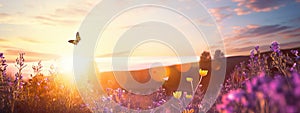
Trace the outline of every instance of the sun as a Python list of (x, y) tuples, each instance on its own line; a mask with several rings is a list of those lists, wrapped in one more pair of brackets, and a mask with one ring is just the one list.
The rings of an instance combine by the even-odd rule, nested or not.
[(59, 70), (63, 73), (68, 73), (68, 74), (72, 73), (73, 69), (73, 56), (65, 56), (60, 58), (58, 64), (59, 62), (59, 67), (58, 65)]
[(73, 64), (73, 56), (64, 56), (60, 58), (57, 62), (58, 66), (57, 64), (57, 69), (60, 76), (61, 74), (61, 79), (66, 83), (71, 85), (72, 84), (76, 81), (74, 81)]

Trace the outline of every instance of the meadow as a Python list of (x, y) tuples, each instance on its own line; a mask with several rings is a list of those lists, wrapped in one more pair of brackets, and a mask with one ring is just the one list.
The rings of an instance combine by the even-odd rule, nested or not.
[[(137, 111), (145, 109), (152, 109), (162, 105), (167, 102), (169, 98), (175, 98), (179, 102), (172, 108), (162, 108), (161, 112), (174, 112), (195, 113), (207, 111), (210, 112), (231, 113), (235, 112), (242, 113), (279, 113), (277, 112), (291, 113), (300, 112), (300, 57), (298, 53), (299, 48), (285, 51), (281, 50), (280, 46), (277, 42), (273, 42), (270, 46), (270, 52), (261, 53), (259, 46), (254, 47), (250, 52), (249, 57), (237, 60), (238, 64), (234, 63), (234, 67), (227, 66), (225, 83), (219, 85), (222, 89), (217, 99), (212, 107), (208, 107), (208, 103), (212, 103), (214, 101), (201, 102), (208, 86), (211, 76), (218, 76), (210, 73), (212, 69), (211, 62), (225, 59), (224, 54), (220, 51), (216, 51), (213, 57), (207, 52), (203, 52), (200, 58), (200, 69), (193, 69), (199, 71), (198, 75), (201, 79), (195, 88), (194, 95), (189, 94), (184, 91), (177, 90), (178, 78), (171, 76), (181, 74), (175, 70), (176, 66), (170, 66), (171, 70), (170, 76), (164, 85), (158, 89), (155, 93), (145, 96), (136, 95), (124, 89), (117, 84), (109, 85), (108, 81), (113, 81), (113, 76), (110, 72), (102, 73), (101, 83), (106, 91), (107, 97), (102, 97), (98, 100), (94, 100), (97, 106), (90, 106), (83, 102), (74, 82), (64, 82), (66, 81), (62, 74), (49, 70), (50, 76), (45, 76), (40, 72), (43, 68), (42, 61), (38, 62), (37, 65), (31, 66), (34, 72), (32, 76), (27, 82), (22, 79), (23, 68), (27, 66), (25, 59), (26, 53), (19, 53), (19, 57), (15, 60), (15, 67), (17, 70), (14, 75), (7, 75), (6, 71), (7, 65), (4, 55), (6, 53), (0, 53), (0, 111), (5, 113), (89, 113), (92, 111), (107, 113), (114, 112), (126, 112), (126, 109), (133, 109)], [(136, 71), (134, 75), (141, 76), (146, 76), (148, 71)], [(125, 106), (123, 109), (119, 109), (111, 103), (117, 103), (118, 105)], [(193, 82), (192, 78), (182, 77), (187, 82)], [(191, 100), (191, 103), (185, 103), (184, 100)]]

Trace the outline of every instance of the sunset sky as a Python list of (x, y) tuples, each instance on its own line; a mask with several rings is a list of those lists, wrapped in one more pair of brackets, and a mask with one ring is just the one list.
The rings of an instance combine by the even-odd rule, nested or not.
[[(18, 52), (22, 51), (26, 52), (26, 58), (30, 61), (51, 59), (55, 59), (63, 57), (72, 56), (74, 46), (66, 42), (69, 40), (75, 38), (75, 35), (85, 17), (89, 12), (100, 0), (53, 0), (49, 1), (41, 0), (2, 0), (0, 3), (0, 52), (5, 53), (6, 58), (10, 61), (16, 58)], [(300, 43), (300, 0), (200, 0), (215, 19), (219, 29), (223, 35), (226, 49), (226, 55), (247, 55), (252, 48), (256, 45), (260, 45), (263, 50), (268, 50), (270, 43), (275, 40), (279, 42), (282, 48), (288, 48), (299, 47)], [(96, 54), (100, 56), (105, 56), (110, 53), (106, 51), (102, 51)], [(186, 8), (192, 13), (199, 13), (192, 8)], [(119, 5), (126, 4), (126, 2), (120, 1)], [(189, 0), (178, 0), (184, 2), (189, 2)], [(201, 24), (205, 24), (205, 21), (200, 21)], [(112, 29), (111, 31), (119, 30), (117, 29)], [(200, 55), (201, 51), (196, 54)], [(173, 2), (169, 0), (171, 4)]]

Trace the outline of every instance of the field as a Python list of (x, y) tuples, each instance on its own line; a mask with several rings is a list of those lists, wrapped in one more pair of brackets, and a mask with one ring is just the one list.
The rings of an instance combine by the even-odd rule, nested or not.
[[(0, 112), (27, 113), (88, 113), (93, 111), (102, 112), (126, 112), (129, 108), (137, 112), (145, 110), (153, 109), (153, 112), (183, 112), (187, 113), (196, 112), (219, 112), (223, 113), (236, 112), (254, 113), (259, 112), (264, 113), (287, 112), (291, 113), (300, 112), (300, 56), (298, 56), (299, 48), (284, 50), (280, 50), (279, 46), (276, 41), (271, 44), (271, 51), (267, 52), (261, 53), (258, 46), (251, 51), (249, 56), (235, 57), (226, 58), (227, 62), (226, 68), (221, 66), (217, 68), (211, 67), (211, 62), (217, 62), (226, 59), (221, 51), (217, 51), (213, 58), (208, 52), (204, 52), (200, 58), (200, 62), (162, 67), (155, 68), (163, 68), (168, 70), (166, 76), (157, 79), (162, 80), (163, 85), (157, 89), (157, 91), (148, 95), (141, 95), (135, 94), (123, 88), (117, 82), (113, 72), (106, 72), (98, 73), (98, 78), (107, 96), (101, 97), (97, 100), (93, 100), (95, 104), (91, 105), (83, 102), (74, 82), (65, 82), (70, 80), (60, 73), (52, 72), (50, 76), (44, 76), (40, 71), (43, 67), (42, 62), (38, 62), (38, 65), (31, 67), (35, 72), (30, 79), (26, 81), (22, 79), (23, 70), (26, 65), (25, 57), (26, 53), (20, 53), (15, 63), (18, 70), (14, 75), (7, 75), (6, 70), (7, 66), (5, 58), (3, 53), (0, 54), (1, 58), (0, 79), (1, 100), (0, 107)], [(203, 99), (212, 76), (219, 76), (217, 75), (211, 75), (211, 71), (215, 69), (219, 70), (220, 68), (226, 70), (224, 83), (219, 85), (222, 89), (219, 93), (216, 101), (212, 100), (205, 102)], [(119, 72), (120, 73), (130, 73), (139, 83), (144, 83), (151, 79), (149, 69)], [(195, 88), (193, 96), (191, 92), (178, 90), (179, 84), (182, 80), (187, 83), (186, 87), (190, 87)], [(194, 71), (198, 72), (194, 76), (199, 76), (199, 80), (192, 79), (184, 74)], [(176, 100), (171, 107), (161, 107), (155, 110), (172, 99)], [(97, 93), (97, 91), (86, 89), (92, 93)], [(199, 69), (193, 66), (199, 64)], [(113, 103), (123, 107), (121, 109)], [(209, 104), (214, 104), (210, 108)], [(187, 100), (191, 101), (187, 103)]]

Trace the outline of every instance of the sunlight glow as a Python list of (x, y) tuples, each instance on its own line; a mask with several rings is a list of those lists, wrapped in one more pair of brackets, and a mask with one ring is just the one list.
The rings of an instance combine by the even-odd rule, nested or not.
[(73, 57), (72, 56), (66, 57), (68, 56), (66, 56), (62, 57), (59, 61), (59, 67), (58, 65), (59, 70), (63, 73), (68, 73), (68, 74), (72, 73), (73, 67)]

